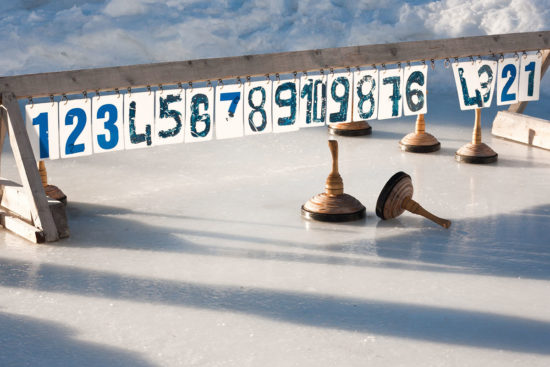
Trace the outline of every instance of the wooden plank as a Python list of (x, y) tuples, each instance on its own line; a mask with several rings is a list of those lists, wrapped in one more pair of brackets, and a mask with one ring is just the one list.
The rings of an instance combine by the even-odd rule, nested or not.
[(2, 93), (2, 106), (7, 109), (7, 123), (9, 131), (10, 142), (23, 187), (25, 191), (31, 212), (34, 225), (45, 233), (45, 240), (49, 242), (58, 240), (58, 233), (51, 213), (49, 209), (46, 197), (28, 136), (24, 124), (23, 118), (16, 97), (13, 93)]
[(1, 206), (29, 221), (32, 221), (31, 211), (27, 197), (25, 192), (22, 186), (14, 182), (0, 177), (0, 192), (2, 193), (1, 197), (0, 206)]
[[(542, 56), (543, 58), (541, 68), (541, 80), (550, 65), (550, 50), (546, 50), (542, 51)], [(517, 113), (523, 113), (528, 103), (528, 101), (524, 101), (526, 102), (520, 102), (513, 104), (508, 108), (508, 112)]]
[(7, 212), (0, 210), (0, 223), (5, 229), (9, 230), (22, 237), (34, 243), (41, 243), (45, 242), (45, 236), (43, 232), (32, 225), (19, 218), (10, 215)]
[(4, 116), (5, 112), (4, 110), (0, 110), (0, 173), (1, 175), (2, 159), (2, 154), (5, 137), (7, 133), (7, 123), (6, 125)]
[(494, 136), (511, 140), (533, 146), (550, 150), (550, 121), (512, 112), (504, 111), (499, 111), (493, 123), (492, 132)]
[(290, 73), (297, 71), (352, 67), (376, 64), (451, 58), (535, 50), (550, 48), (550, 31), (521, 33), (406, 42), (288, 52), (195, 60), (115, 67), (12, 76), (0, 78), (0, 89), (2, 93), (9, 91), (14, 93), (19, 98), (47, 96), (53, 94), (77, 94), (83, 91), (110, 90), (117, 88), (154, 86), (159, 84), (172, 85), (179, 82), (211, 80), (280, 73)]

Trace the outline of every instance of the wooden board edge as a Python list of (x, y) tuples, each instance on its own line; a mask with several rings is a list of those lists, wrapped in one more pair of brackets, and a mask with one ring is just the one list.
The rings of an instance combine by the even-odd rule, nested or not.
[(496, 137), (547, 150), (550, 150), (550, 121), (518, 113), (506, 111), (499, 111), (494, 119), (492, 129), (492, 135)]

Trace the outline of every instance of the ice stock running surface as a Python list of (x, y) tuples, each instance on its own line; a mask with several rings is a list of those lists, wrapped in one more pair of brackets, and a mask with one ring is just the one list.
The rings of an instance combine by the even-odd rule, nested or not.
[[(547, 366), (550, 362), (550, 198), (548, 194), (550, 152), (490, 137), (489, 128), (496, 109), (482, 111), (483, 140), (499, 153), (499, 163), (485, 166), (455, 163), (453, 153), (470, 139), (474, 113), (457, 111), (456, 99), (435, 97), (426, 118), (427, 130), (441, 140), (442, 151), (425, 155), (400, 152), (397, 141), (414, 128), (414, 118), (372, 122), (373, 133), (371, 137), (339, 138), (341, 172), (346, 192), (358, 198), (367, 208), (367, 220), (343, 224), (308, 222), (300, 218), (300, 205), (322, 190), (331, 166), (325, 128), (306, 129), (296, 132), (113, 153), (47, 163), (50, 182), (62, 188), (69, 197), (70, 239), (37, 246), (0, 230), (0, 362), (2, 366), (365, 366), (435, 365), (458, 366)], [(387, 179), (400, 169), (411, 175), (415, 190), (414, 198), (427, 209), (454, 222), (448, 231), (425, 219), (406, 213), (394, 220), (382, 222), (374, 214), (377, 196)], [(16, 177), (11, 156), (3, 159), (3, 176)], [(548, 116), (548, 107), (536, 102), (533, 112)]]

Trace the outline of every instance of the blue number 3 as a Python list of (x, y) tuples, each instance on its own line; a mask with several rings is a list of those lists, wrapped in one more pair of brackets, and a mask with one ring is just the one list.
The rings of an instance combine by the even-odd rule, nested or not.
[(112, 104), (105, 104), (100, 107), (97, 112), (97, 119), (104, 119), (107, 113), (109, 118), (104, 122), (104, 127), (109, 133), (110, 140), (106, 140), (106, 134), (101, 134), (97, 136), (97, 140), (99, 145), (102, 149), (107, 150), (114, 148), (118, 144), (119, 136), (119, 132), (117, 126), (115, 125), (118, 119), (118, 112), (116, 106)]

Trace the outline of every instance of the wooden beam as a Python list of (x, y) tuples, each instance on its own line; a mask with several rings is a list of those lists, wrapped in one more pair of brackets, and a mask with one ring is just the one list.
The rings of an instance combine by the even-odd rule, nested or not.
[(7, 124), (4, 117), (5, 111), (1, 110), (0, 113), (0, 173), (1, 175), (2, 159), (2, 154), (5, 137), (7, 133)]
[[(542, 50), (542, 55), (541, 76), (541, 80), (550, 65), (550, 50), (548, 49), (543, 51)], [(523, 113), (528, 103), (527, 101), (523, 101), (525, 102), (520, 102), (513, 104), (508, 108), (508, 112), (515, 113)]]
[(160, 85), (173, 85), (179, 82), (212, 80), (279, 73), (288, 73), (312, 70), (386, 64), (410, 61), (414, 61), (506, 53), (544, 49), (550, 49), (550, 31), (520, 33), (394, 43), (322, 49), (302, 51), (229, 57), (115, 67), (12, 76), (0, 78), (0, 92), (13, 92), (17, 98), (40, 97), (56, 94), (77, 94), (83, 91), (102, 91), (129, 87), (133, 88)]
[(35, 226), (39, 231), (43, 231), (47, 242), (55, 241), (59, 239), (58, 232), (48, 205), (47, 200), (30, 143), (16, 96), (12, 93), (2, 93), (2, 106), (7, 109), (7, 123), (9, 132), (10, 142), (23, 187), (28, 200), (32, 219)]
[(30, 224), (19, 218), (12, 216), (8, 213), (0, 209), (0, 223), (5, 229), (9, 230), (22, 237), (34, 243), (41, 243), (45, 242), (45, 237), (44, 232)]
[(550, 150), (550, 121), (533, 117), (518, 113), (514, 113), (507, 111), (499, 111), (496, 116), (492, 128), (492, 134), (498, 137), (545, 149)]

